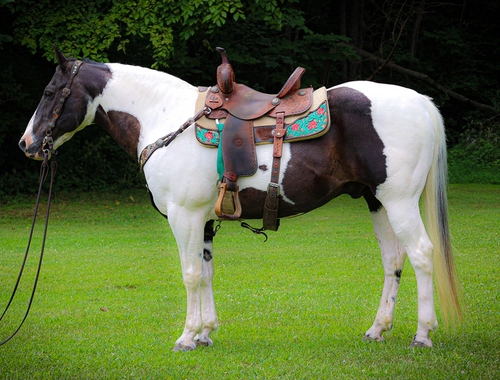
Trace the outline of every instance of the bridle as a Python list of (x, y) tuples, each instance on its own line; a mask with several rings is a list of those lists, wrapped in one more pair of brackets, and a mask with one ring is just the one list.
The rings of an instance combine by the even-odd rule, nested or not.
[[(7, 305), (0, 317), (0, 322), (7, 312), (15, 296), (22, 277), (25, 265), (28, 257), (38, 211), (41, 194), (42, 186), (47, 176), (49, 168), (48, 162), (52, 154), (58, 153), (53, 148), (53, 142), (52, 131), (55, 126), (57, 120), (61, 114), (66, 100), (71, 92), (70, 88), (83, 62), (78, 59), (73, 65), (68, 83), (63, 90), (60, 98), (59, 103), (53, 112), (51, 121), (49, 122), (47, 131), (42, 144), (42, 149), (44, 157), (41, 167), (39, 185), (31, 228), (26, 250), (17, 280)], [(17, 329), (6, 339), (0, 342), (0, 346), (11, 340), (19, 331), (27, 318), (32, 305), (40, 274), (43, 258), (49, 219), (52, 191), (54, 178), (56, 173), (57, 163), (53, 160), (50, 166), (51, 175), (47, 203), (44, 229), (39, 261), (30, 299), (24, 316)]]
[[(58, 105), (54, 110), (52, 114), (52, 119), (48, 124), (48, 128), (46, 134), (42, 143), (42, 148), (44, 155), (49, 152), (55, 154), (56, 152), (53, 148), (53, 142), (52, 131), (54, 128), (57, 120), (60, 116), (62, 112), (64, 104), (71, 92), (70, 88), (76, 75), (78, 74), (80, 68), (84, 61), (76, 60), (73, 65), (70, 77), (65, 87), (62, 91), (61, 97)], [(48, 146), (48, 148), (45, 147)]]

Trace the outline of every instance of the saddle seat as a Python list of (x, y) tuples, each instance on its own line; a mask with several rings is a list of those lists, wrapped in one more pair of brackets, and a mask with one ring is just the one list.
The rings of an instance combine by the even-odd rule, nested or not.
[[(220, 182), (219, 187), (219, 196), (214, 210), (220, 219), (239, 220), (242, 211), (238, 196), (237, 180), (239, 176), (250, 176), (256, 173), (257, 167), (254, 132), (254, 121), (264, 118), (273, 120), (274, 154), (270, 188), (272, 200), (267, 199), (264, 211), (264, 229), (277, 230), (279, 223), (278, 217), (279, 173), (279, 165), (281, 154), (281, 144), (286, 133), (285, 124), (285, 117), (303, 114), (311, 108), (313, 95), (313, 88), (300, 89), (300, 80), (306, 69), (299, 67), (295, 70), (277, 94), (268, 94), (257, 91), (245, 85), (236, 83), (234, 72), (223, 48), (216, 48), (222, 54), (222, 62), (217, 69), (217, 85), (212, 87), (206, 92), (204, 105), (210, 108), (210, 113), (204, 117), (216, 121), (218, 132), (220, 136), (218, 169)], [(266, 209), (271, 209), (271, 217), (266, 216)], [(219, 121), (224, 118), (223, 124)]]
[(257, 91), (243, 84), (233, 83), (232, 90), (230, 94), (225, 93), (217, 86), (212, 87), (206, 101), (206, 105), (212, 109), (213, 114), (211, 118), (216, 119), (227, 117), (228, 113), (242, 120), (255, 120), (267, 114), (272, 117), (276, 117), (278, 112), (284, 112), (286, 116), (302, 113), (311, 107), (311, 100), (312, 88), (293, 90), (291, 86), (286, 84), (294, 82), (294, 86), (300, 86), (300, 78), (306, 70), (299, 66), (290, 77), (281, 91), (277, 94), (268, 94)]

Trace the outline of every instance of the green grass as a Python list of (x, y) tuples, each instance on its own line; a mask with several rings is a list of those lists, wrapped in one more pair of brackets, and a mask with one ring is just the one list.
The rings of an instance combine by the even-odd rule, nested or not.
[[(500, 372), (500, 265), (498, 259), (500, 240), (500, 186), (452, 185), (449, 191), (451, 227), (457, 262), (468, 307), (467, 323), (455, 330), (439, 329), (433, 336), (434, 349), (410, 349), (409, 345), (416, 328), (416, 285), (411, 265), (406, 265), (399, 294), (394, 328), (383, 343), (364, 343), (361, 338), (375, 316), (383, 279), (381, 261), (364, 202), (342, 197), (322, 208), (301, 217), (282, 221), (279, 233), (271, 233), (268, 242), (233, 223), (223, 223), (215, 241), (215, 296), (221, 329), (213, 335), (214, 346), (185, 354), (170, 351), (182, 331), (185, 317), (185, 296), (176, 246), (167, 222), (151, 207), (146, 192), (134, 190), (117, 194), (57, 194), (54, 202), (42, 274), (31, 314), (18, 335), (0, 350), (0, 379), (196, 379), (249, 378), (318, 379), (345, 378), (410, 379), (496, 379)], [(0, 206), (0, 306), (2, 310), (9, 298), (24, 252), (34, 200), (17, 198)], [(40, 221), (25, 279), (11, 311), (0, 324), (0, 340), (15, 328), (23, 313), (34, 273), (42, 226)]]

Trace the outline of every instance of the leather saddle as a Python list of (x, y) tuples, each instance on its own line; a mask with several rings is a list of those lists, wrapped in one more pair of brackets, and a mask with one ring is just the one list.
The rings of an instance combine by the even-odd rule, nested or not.
[[(237, 179), (241, 176), (252, 176), (258, 167), (255, 148), (256, 142), (264, 132), (257, 128), (265, 128), (273, 141), (265, 140), (274, 144), (272, 172), (264, 209), (264, 229), (277, 230), (279, 225), (278, 212), (279, 198), (279, 173), (282, 144), (287, 132), (286, 120), (294, 116), (307, 114), (313, 103), (313, 88), (300, 88), (300, 80), (306, 69), (298, 67), (292, 74), (278, 94), (268, 94), (257, 91), (245, 85), (236, 83), (233, 69), (223, 48), (217, 48), (222, 57), (222, 62), (217, 69), (217, 85), (203, 91), (205, 97), (200, 95), (200, 99), (204, 99), (204, 106), (209, 107), (211, 111), (205, 118), (216, 122), (217, 128), (213, 128), (213, 134), (218, 136), (218, 143), (219, 155), (218, 171), (219, 175), (219, 196), (214, 210), (220, 219), (239, 220), (242, 210), (238, 195)], [(326, 120), (319, 135), (325, 132), (329, 125), (328, 108), (326, 104), (326, 93), (324, 89), (324, 108), (326, 115)], [(197, 135), (200, 127), (197, 121)], [(262, 127), (262, 119), (267, 125)]]

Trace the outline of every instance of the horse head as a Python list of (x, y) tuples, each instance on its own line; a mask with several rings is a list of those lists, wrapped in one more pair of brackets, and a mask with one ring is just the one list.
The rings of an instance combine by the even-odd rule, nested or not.
[(54, 45), (54, 49), (58, 64), (55, 73), (48, 85), (44, 89), (42, 98), (29, 123), (26, 130), (19, 143), (21, 150), (30, 158), (40, 160), (44, 158), (44, 153), (50, 155), (61, 145), (72, 137), (77, 132), (93, 121), (84, 123), (89, 112), (89, 104), (102, 90), (102, 86), (96, 91), (96, 81), (89, 78), (83, 62), (73, 59), (67, 59)]

